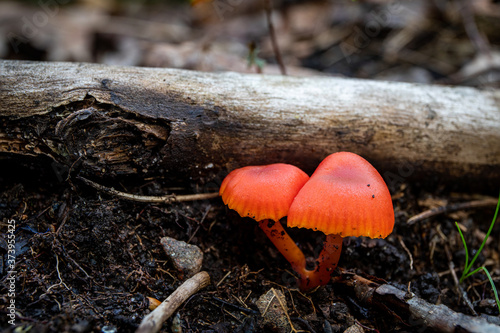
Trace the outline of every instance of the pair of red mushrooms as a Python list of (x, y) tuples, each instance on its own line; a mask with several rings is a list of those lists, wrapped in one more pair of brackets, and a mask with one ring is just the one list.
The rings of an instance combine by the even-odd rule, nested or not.
[[(311, 177), (295, 166), (286, 164), (274, 164), (262, 166), (249, 166), (234, 170), (224, 179), (219, 191), (224, 203), (244, 217), (250, 217), (259, 222), (259, 226), (300, 276), (299, 287), (303, 290), (308, 290), (328, 283), (340, 257), (343, 236), (365, 236), (373, 238), (385, 238), (391, 233), (394, 225), (394, 212), (390, 193), (382, 177), (370, 163), (358, 155), (347, 152), (339, 152), (329, 156), (322, 161)], [(316, 261), (316, 267), (312, 270), (307, 269), (305, 256), (283, 228), (279, 220), (286, 215), (288, 227), (308, 228), (326, 233), (323, 249)]]

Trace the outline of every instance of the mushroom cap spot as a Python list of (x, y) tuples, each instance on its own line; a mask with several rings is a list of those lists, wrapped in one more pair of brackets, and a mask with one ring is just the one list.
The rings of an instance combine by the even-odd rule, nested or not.
[(343, 237), (352, 236), (365, 236), (373, 238), (385, 238), (392, 232), (394, 225), (394, 211), (389, 191), (383, 179), (376, 169), (365, 159), (353, 153), (340, 152), (328, 156), (318, 167), (310, 179), (302, 188), (295, 198), (290, 208), (287, 220), (288, 227), (308, 228), (322, 231), (326, 234), (339, 234)]
[(238, 212), (241, 217), (250, 217), (258, 221), (269, 219), (276, 221), (287, 215), (290, 206), (294, 198), (299, 191), (309, 178), (307, 174), (298, 168), (292, 165), (279, 163), (261, 166), (249, 166), (234, 170), (225, 178), (221, 185), (219, 192), (224, 203), (230, 208)]

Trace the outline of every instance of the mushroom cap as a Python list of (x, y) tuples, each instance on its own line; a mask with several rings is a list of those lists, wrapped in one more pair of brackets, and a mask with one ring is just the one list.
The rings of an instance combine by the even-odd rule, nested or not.
[(385, 238), (392, 232), (394, 224), (394, 211), (390, 194), (385, 182), (377, 171), (368, 161), (356, 154), (347, 152), (340, 152), (331, 155), (324, 159), (309, 180), (302, 188), (295, 198), (289, 210), (287, 221), (288, 227), (295, 227), (308, 228), (321, 231), (327, 234), (338, 234), (343, 237), (350, 236), (367, 236), (373, 238)]
[(269, 219), (276, 221), (287, 215), (290, 206), (294, 198), (299, 191), (309, 178), (307, 174), (295, 166), (286, 164), (279, 163), (270, 165), (258, 166), (249, 166), (234, 170), (225, 178), (220, 187), (219, 193), (222, 197), (223, 202), (230, 208), (238, 212), (241, 217), (250, 217), (258, 221)]

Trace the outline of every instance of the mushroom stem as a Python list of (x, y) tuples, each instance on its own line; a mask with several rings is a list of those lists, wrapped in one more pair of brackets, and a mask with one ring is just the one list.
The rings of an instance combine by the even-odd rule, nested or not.
[(341, 253), (343, 237), (336, 234), (330, 234), (326, 236), (323, 248), (317, 260), (317, 265), (315, 270), (308, 270), (306, 274), (302, 275), (300, 282), (300, 289), (303, 290), (312, 289), (318, 286), (327, 284), (330, 280), (331, 273), (336, 269)]
[(288, 234), (284, 229), (280, 222), (276, 222), (268, 219), (259, 222), (259, 226), (265, 233), (275, 246), (291, 265), (295, 272), (300, 275), (300, 290), (309, 290), (321, 285), (326, 285), (330, 280), (330, 275), (336, 268), (340, 257), (343, 238), (339, 235), (333, 234), (327, 235), (324, 243), (324, 247), (318, 257), (316, 269), (312, 270), (307, 270), (305, 256)]
[(304, 254), (298, 247), (285, 230), (279, 221), (277, 222), (266, 219), (259, 222), (259, 226), (265, 233), (275, 246), (291, 265), (294, 270), (302, 277), (306, 276), (309, 272), (306, 268), (306, 262)]

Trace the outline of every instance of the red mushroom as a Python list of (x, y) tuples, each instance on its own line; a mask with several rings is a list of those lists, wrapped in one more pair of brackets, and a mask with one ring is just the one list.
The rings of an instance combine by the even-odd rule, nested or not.
[(321, 231), (327, 235), (324, 243), (324, 247), (317, 260), (316, 269), (301, 275), (301, 289), (311, 289), (319, 285), (325, 285), (330, 279), (330, 275), (336, 267), (340, 256), (342, 245), (342, 238), (348, 236), (367, 236), (373, 238), (385, 238), (392, 232), (394, 224), (394, 212), (390, 193), (383, 179), (374, 167), (367, 161), (358, 155), (346, 152), (340, 152), (328, 156), (318, 167), (307, 183), (303, 186), (295, 198), (289, 210), (287, 222), (288, 226), (307, 228)]
[(222, 182), (219, 193), (222, 197), (223, 202), (236, 211), (243, 217), (250, 217), (259, 222), (259, 226), (292, 266), (301, 276), (306, 273), (305, 266), (305, 258), (302, 252), (286, 232), (279, 221), (282, 217), (286, 216), (293, 199), (310, 177), (297, 167), (286, 164), (272, 164), (263, 166), (249, 166), (234, 170)]

